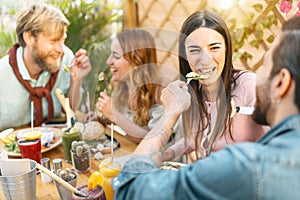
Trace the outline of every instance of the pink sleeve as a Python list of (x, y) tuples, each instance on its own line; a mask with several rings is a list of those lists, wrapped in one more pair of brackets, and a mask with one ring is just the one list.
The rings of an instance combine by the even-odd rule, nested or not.
[(233, 97), (235, 101), (236, 106), (245, 106), (250, 107), (254, 106), (255, 102), (256, 94), (255, 90), (256, 84), (256, 74), (252, 72), (245, 72), (244, 74), (243, 72), (237, 80), (237, 84), (236, 89), (231, 93), (233, 93)]

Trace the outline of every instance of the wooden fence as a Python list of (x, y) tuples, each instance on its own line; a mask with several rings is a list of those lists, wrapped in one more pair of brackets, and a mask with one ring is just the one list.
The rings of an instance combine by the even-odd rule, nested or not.
[(283, 23), (296, 12), (297, 8), (296, 4), (300, 1), (294, 0), (292, 11), (287, 15), (283, 15), (279, 10), (279, 5), (282, 0), (255, 0), (251, 1), (243, 0), (232, 0), (232, 6), (228, 8), (221, 8), (228, 6), (231, 0), (152, 0), (126, 0), (124, 7), (124, 28), (130, 28), (135, 27), (148, 29), (154, 35), (158, 49), (158, 57), (161, 64), (178, 69), (178, 60), (177, 56), (178, 46), (178, 33), (183, 22), (186, 18), (196, 10), (207, 9), (215, 11), (224, 19), (231, 31), (233, 38), (235, 47), (234, 51), (235, 55), (234, 60), (234, 64), (236, 68), (247, 69), (255, 71), (262, 65), (262, 60), (264, 53), (268, 49), (274, 38), (278, 33)]

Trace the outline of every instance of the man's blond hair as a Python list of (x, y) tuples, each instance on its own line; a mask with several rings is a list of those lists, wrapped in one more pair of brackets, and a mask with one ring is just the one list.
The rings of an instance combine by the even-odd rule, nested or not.
[(45, 4), (33, 4), (28, 8), (20, 12), (17, 19), (16, 26), (16, 32), (19, 44), (24, 47), (26, 46), (23, 36), (23, 32), (29, 32), (35, 37), (37, 37), (39, 33), (43, 33), (47, 36), (51, 35), (55, 38), (59, 39), (65, 35), (67, 30), (67, 26), (69, 25), (69, 22), (61, 11), (57, 8), (51, 5)]

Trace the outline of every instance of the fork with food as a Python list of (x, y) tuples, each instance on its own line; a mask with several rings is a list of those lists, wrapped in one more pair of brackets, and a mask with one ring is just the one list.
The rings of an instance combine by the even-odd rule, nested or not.
[(90, 71), (92, 67), (90, 63), (89, 58), (85, 49), (79, 49), (74, 55), (73, 59), (70, 62), (70, 64), (63, 66), (63, 70), (66, 72), (70, 72), (73, 78), (80, 80), (87, 76), (87, 75)]
[(67, 72), (71, 72), (71, 68), (73, 67), (75, 63), (74, 59), (72, 59), (72, 61), (69, 65), (65, 65), (64, 67), (64, 71)]
[(186, 76), (187, 80), (186, 85), (190, 85), (188, 84), (193, 80), (205, 80), (211, 77), (210, 76), (209, 74), (199, 74), (195, 72), (189, 72)]

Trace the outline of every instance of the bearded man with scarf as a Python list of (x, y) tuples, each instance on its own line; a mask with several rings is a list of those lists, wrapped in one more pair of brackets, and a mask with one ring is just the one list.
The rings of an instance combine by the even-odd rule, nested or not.
[[(69, 22), (60, 10), (51, 5), (43, 4), (34, 4), (19, 12), (16, 23), (16, 31), (18, 42), (10, 49), (8, 54), (0, 59), (0, 130), (7, 128), (22, 126), (29, 124), (31, 119), (30, 115), (31, 103), (32, 100), (34, 104), (34, 122), (35, 126), (39, 126), (44, 122), (49, 121), (54, 117), (59, 117), (62, 113), (62, 108), (54, 92), (57, 87), (70, 99), (71, 108), (75, 110), (81, 101), (81, 86), (83, 78), (91, 71), (91, 65), (86, 50), (80, 49), (74, 54), (64, 43), (67, 36), (67, 29)], [(64, 66), (68, 66), (72, 64), (71, 72), (64, 70)]]

